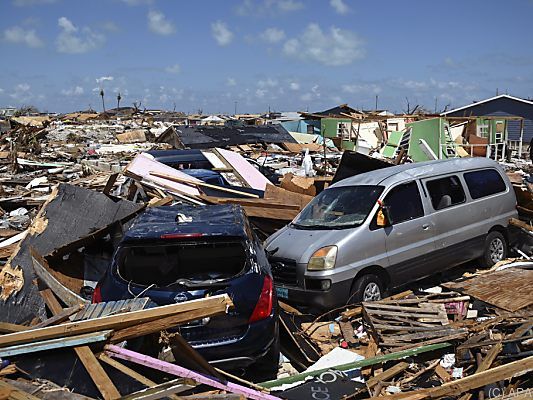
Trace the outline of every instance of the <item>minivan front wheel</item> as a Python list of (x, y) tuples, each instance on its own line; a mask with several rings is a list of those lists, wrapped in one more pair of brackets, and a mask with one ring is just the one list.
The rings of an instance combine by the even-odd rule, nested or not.
[(484, 253), (480, 260), (482, 265), (487, 268), (491, 267), (498, 262), (506, 258), (507, 256), (507, 243), (505, 237), (500, 232), (494, 231), (488, 234), (485, 241)]
[(357, 279), (354, 283), (350, 294), (350, 298), (348, 303), (359, 303), (363, 302), (380, 300), (383, 296), (383, 284), (378, 276), (371, 274), (365, 274)]

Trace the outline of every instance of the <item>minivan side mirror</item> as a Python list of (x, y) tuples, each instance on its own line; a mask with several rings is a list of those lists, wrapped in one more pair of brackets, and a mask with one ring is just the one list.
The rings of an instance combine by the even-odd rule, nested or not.
[(390, 217), (390, 209), (389, 207), (385, 205), (381, 205), (379, 208), (377, 213), (376, 224), (379, 227), (387, 227), (392, 225), (392, 221)]

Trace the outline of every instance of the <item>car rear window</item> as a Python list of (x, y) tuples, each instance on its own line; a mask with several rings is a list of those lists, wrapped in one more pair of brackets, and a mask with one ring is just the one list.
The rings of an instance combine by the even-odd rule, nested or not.
[(464, 178), (465, 180), (472, 199), (477, 199), (506, 191), (506, 185), (501, 176), (495, 169), (487, 169), (464, 173)]
[(141, 285), (154, 285), (158, 287), (166, 287), (175, 284), (185, 285), (189, 283), (194, 283), (229, 279), (242, 273), (247, 264), (247, 255), (243, 243), (239, 241), (218, 241), (214, 242), (204, 241), (203, 242), (171, 243), (160, 243), (145, 245), (130, 245), (119, 248), (116, 258), (118, 273), (123, 279)]
[(432, 205), (435, 210), (439, 210), (458, 204), (465, 202), (465, 194), (458, 176), (453, 175), (443, 178), (432, 180), (427, 182), (426, 185), (431, 199)]

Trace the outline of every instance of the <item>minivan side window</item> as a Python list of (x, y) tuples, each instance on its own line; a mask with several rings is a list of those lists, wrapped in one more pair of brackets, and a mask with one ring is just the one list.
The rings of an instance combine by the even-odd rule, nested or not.
[(439, 210), (458, 204), (465, 202), (465, 193), (458, 177), (454, 175), (443, 178), (432, 180), (427, 182), (426, 185), (431, 199), (432, 205), (435, 210)]
[(393, 188), (386, 196), (384, 200), (384, 205), (389, 207), (389, 212), (392, 224), (397, 224), (409, 220), (415, 219), (424, 216), (424, 213), (421, 199), (416, 182), (415, 181), (399, 185)]
[(465, 180), (472, 199), (477, 199), (494, 194), (506, 191), (506, 185), (501, 176), (495, 169), (486, 169), (482, 170), (464, 173), (464, 178)]

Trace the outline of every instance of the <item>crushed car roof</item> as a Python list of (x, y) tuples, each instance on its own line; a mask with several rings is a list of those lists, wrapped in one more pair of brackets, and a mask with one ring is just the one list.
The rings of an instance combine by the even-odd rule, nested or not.
[(247, 237), (246, 224), (246, 218), (242, 209), (239, 205), (211, 205), (209, 206), (171, 206), (147, 208), (143, 213), (138, 216), (123, 237), (124, 241), (133, 240), (159, 239), (163, 235), (181, 234), (185, 235), (194, 234), (200, 234), (205, 237), (220, 236)]

